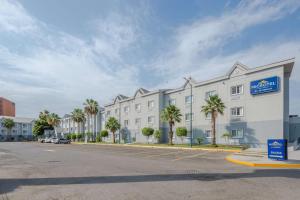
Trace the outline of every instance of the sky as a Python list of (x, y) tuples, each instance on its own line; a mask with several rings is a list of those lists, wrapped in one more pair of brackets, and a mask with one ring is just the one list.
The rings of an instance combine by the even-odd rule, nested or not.
[(79, 0), (0, 0), (0, 96), (8, 98), (16, 103), (17, 116), (28, 117), (36, 117), (40, 111), (46, 109), (62, 116), (77, 107), (81, 108), (86, 98), (94, 98), (101, 105), (108, 103), (118, 94), (133, 96), (136, 90), (141, 87), (151, 90), (161, 88), (176, 88), (184, 83), (183, 76), (192, 76), (195, 80), (200, 81), (223, 75), (238, 61), (251, 68), (293, 57), (297, 58), (290, 81), (290, 114), (300, 114), (300, 0), (273, 1), (261, 0), (238, 1), (234, 0), (215, 1), (207, 0), (85, 0)]

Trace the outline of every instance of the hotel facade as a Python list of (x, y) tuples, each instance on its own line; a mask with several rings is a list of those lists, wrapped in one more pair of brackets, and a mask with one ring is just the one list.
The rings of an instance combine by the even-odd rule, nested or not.
[[(147, 141), (146, 137), (142, 135), (142, 128), (147, 127), (162, 131), (161, 142), (167, 142), (168, 128), (168, 124), (164, 122), (160, 119), (160, 114), (163, 109), (172, 103), (181, 110), (182, 120), (180, 123), (175, 123), (174, 133), (177, 127), (186, 127), (190, 134), (182, 141), (185, 143), (189, 142), (191, 137), (190, 124), (192, 121), (192, 137), (194, 144), (199, 137), (205, 138), (205, 142), (209, 143), (211, 140), (211, 120), (210, 116), (206, 116), (201, 111), (201, 107), (206, 104), (206, 99), (212, 95), (218, 95), (222, 100), (226, 107), (223, 115), (218, 115), (216, 122), (216, 137), (217, 143), (246, 144), (255, 147), (262, 147), (266, 145), (268, 139), (284, 138), (292, 142), (290, 136), (292, 134), (293, 138), (298, 137), (294, 130), (289, 131), (289, 80), (294, 64), (294, 59), (289, 59), (278, 62), (254, 68), (250, 68), (240, 63), (236, 63), (225, 75), (209, 80), (201, 82), (197, 82), (192, 78), (187, 79), (185, 83), (180, 87), (175, 89), (164, 89), (151, 91), (141, 88), (136, 91), (132, 97), (127, 97), (123, 95), (116, 96), (112, 102), (104, 106), (104, 114), (103, 119), (107, 120), (110, 117), (114, 117), (121, 123), (121, 131), (117, 133), (117, 137), (129, 143), (134, 142), (142, 143), (147, 142), (156, 142), (154, 137)], [(232, 138), (228, 141), (221, 136), (225, 133), (230, 133)], [(181, 139), (177, 138), (175, 133), (174, 136), (174, 143), (181, 143)], [(192, 105), (192, 114), (190, 111)]]

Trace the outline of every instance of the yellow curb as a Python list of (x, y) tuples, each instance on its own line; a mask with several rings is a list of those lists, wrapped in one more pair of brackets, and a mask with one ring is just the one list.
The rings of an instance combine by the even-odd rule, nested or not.
[[(215, 152), (225, 152), (238, 153), (242, 151), (243, 150), (235, 149), (219, 149), (201, 148), (196, 148), (178, 147), (157, 146), (139, 145), (121, 144), (113, 144), (95, 143), (87, 143), (88, 146), (89, 145), (101, 145), (114, 146), (118, 146), (135, 147), (151, 148), (162, 149), (171, 149), (188, 150), (199, 150)], [(87, 145), (84, 143), (83, 143), (74, 142), (71, 144)]]
[(299, 164), (285, 163), (256, 163), (245, 161), (243, 161), (231, 158), (231, 156), (227, 156), (225, 159), (230, 162), (241, 165), (244, 165), (252, 167), (261, 167), (278, 168), (300, 168), (300, 162)]

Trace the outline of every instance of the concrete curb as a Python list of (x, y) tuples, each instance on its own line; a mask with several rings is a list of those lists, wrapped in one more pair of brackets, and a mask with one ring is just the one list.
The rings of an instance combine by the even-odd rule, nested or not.
[(236, 164), (243, 165), (253, 167), (260, 167), (277, 168), (300, 168), (300, 162), (299, 164), (287, 163), (257, 163), (246, 161), (244, 161), (232, 158), (231, 155), (224, 158), (228, 161)]
[(82, 143), (78, 143), (76, 142), (71, 144), (84, 145), (101, 145), (114, 146), (118, 146), (122, 147), (123, 146), (136, 148), (135, 147), (149, 148), (160, 149), (170, 149), (187, 150), (193, 150), (195, 151), (200, 150), (204, 151), (219, 152), (226, 152), (237, 153), (242, 151), (243, 150), (227, 149), (219, 149), (201, 148), (196, 148), (178, 147), (169, 147), (157, 146), (139, 145), (121, 144), (110, 144), (92, 143), (86, 143), (88, 144)]

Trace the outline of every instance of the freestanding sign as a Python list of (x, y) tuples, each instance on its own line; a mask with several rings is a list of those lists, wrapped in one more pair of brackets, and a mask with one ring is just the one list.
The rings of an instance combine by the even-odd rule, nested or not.
[(268, 142), (268, 157), (269, 159), (280, 160), (287, 160), (288, 158), (287, 144), (287, 140), (285, 139), (269, 139)]
[(266, 93), (279, 91), (280, 81), (279, 82), (279, 77), (275, 76), (273, 77), (271, 77), (263, 79), (257, 80), (250, 82), (250, 91), (251, 95), (254, 95)]

